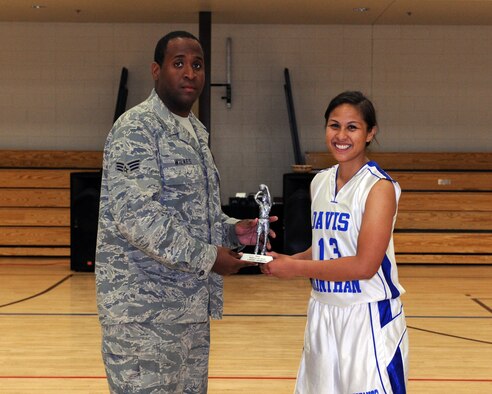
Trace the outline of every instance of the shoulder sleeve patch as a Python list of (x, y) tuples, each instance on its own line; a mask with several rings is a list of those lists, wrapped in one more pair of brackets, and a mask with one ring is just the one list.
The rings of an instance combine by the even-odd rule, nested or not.
[(138, 159), (127, 162), (128, 163), (120, 162), (121, 161), (116, 162), (116, 170), (120, 172), (127, 173), (129, 173), (138, 170), (140, 166), (140, 161), (141, 160)]

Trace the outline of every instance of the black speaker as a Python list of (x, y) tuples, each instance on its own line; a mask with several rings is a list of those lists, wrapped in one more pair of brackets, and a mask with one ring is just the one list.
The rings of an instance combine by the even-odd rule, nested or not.
[(289, 255), (304, 251), (311, 246), (311, 213), (310, 184), (315, 174), (309, 173), (293, 173), (284, 175), (283, 179), (284, 229), (283, 237), (284, 241), (284, 253)]
[(71, 253), (71, 270), (85, 272), (93, 272), (95, 268), (95, 258), (97, 234), (99, 205), (101, 182), (101, 172), (72, 172), (70, 179), (70, 200), (71, 228), (70, 237), (71, 241), (70, 245)]

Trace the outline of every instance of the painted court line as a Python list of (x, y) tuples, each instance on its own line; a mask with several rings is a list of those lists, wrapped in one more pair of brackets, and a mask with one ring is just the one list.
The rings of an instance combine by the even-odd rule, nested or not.
[[(492, 383), (492, 379), (478, 379), (456, 378), (409, 378), (409, 381), (430, 382), (446, 382), (469, 383)], [(106, 379), (106, 376), (0, 376), (0, 379), (61, 379), (77, 379), (81, 380), (88, 379)], [(243, 376), (209, 376), (209, 380), (295, 380), (295, 377), (285, 377)]]

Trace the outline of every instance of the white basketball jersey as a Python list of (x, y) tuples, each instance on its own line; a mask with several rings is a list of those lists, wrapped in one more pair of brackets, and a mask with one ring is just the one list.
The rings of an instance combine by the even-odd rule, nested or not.
[[(356, 255), (357, 249), (357, 243), (368, 194), (375, 183), (382, 179), (390, 180), (395, 188), (397, 204), (401, 193), (400, 186), (374, 162), (370, 161), (363, 166), (341, 189), (337, 190), (336, 182), (338, 171), (338, 165), (318, 173), (314, 178), (311, 184), (312, 203), (311, 208), (312, 240), (312, 260), (327, 260)], [(392, 235), (387, 250), (378, 272), (371, 279), (336, 282), (326, 281), (312, 278), (312, 296), (322, 302), (335, 305), (343, 306), (377, 301), (396, 298), (405, 292), (404, 288), (399, 284)], [(396, 212), (393, 221), (393, 229), (396, 219)]]

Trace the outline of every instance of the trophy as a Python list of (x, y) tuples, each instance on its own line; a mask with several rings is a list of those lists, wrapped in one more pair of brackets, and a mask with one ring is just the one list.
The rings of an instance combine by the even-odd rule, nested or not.
[(259, 207), (259, 218), (257, 228), (257, 233), (256, 244), (254, 254), (248, 253), (243, 253), (241, 259), (251, 262), (260, 263), (266, 263), (274, 259), (270, 256), (266, 255), (270, 226), (269, 215), (272, 204), (268, 187), (262, 183), (254, 198)]

